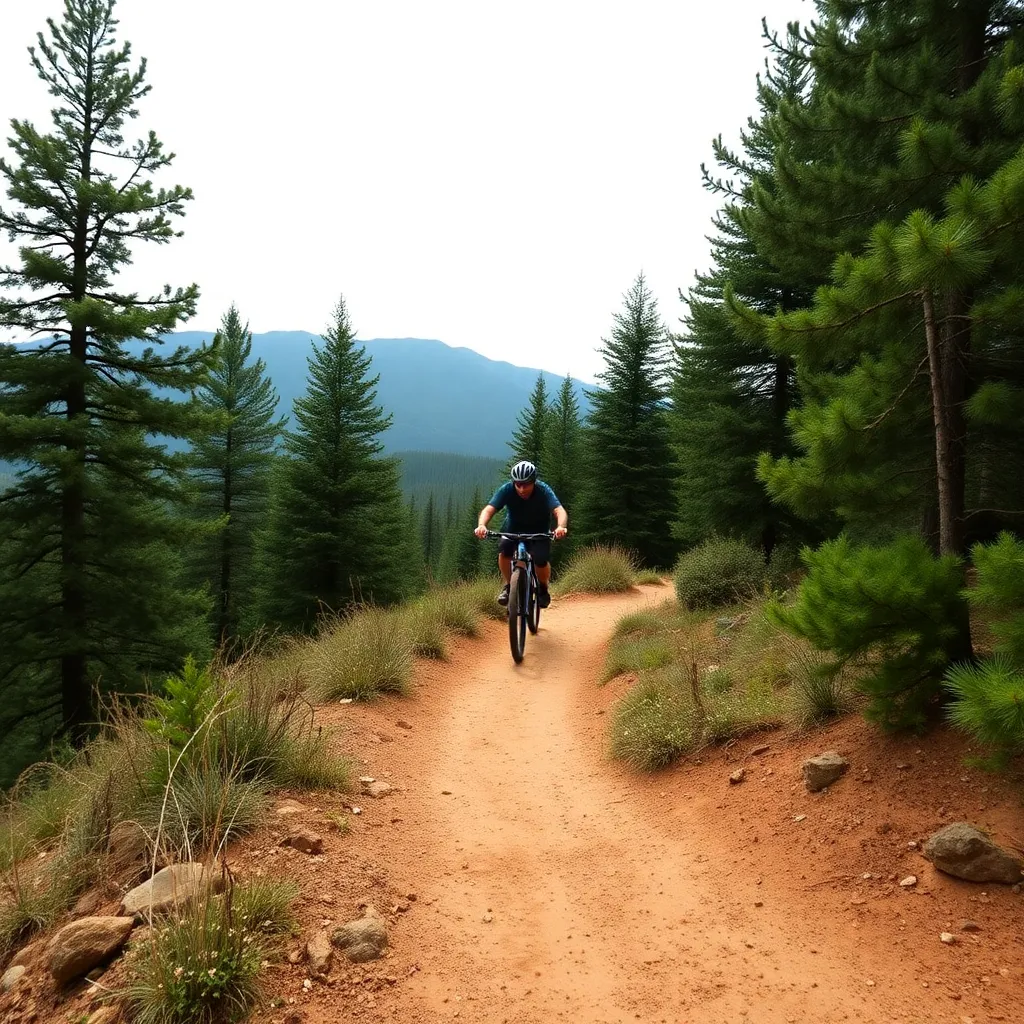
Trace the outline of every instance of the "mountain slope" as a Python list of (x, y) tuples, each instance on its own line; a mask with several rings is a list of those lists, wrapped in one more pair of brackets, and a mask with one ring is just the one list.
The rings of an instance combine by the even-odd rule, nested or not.
[[(372, 339), (363, 343), (372, 360), (373, 372), (380, 375), (377, 398), (393, 419), (391, 427), (382, 439), (389, 453), (407, 450), (449, 452), (507, 460), (512, 454), (506, 446), (519, 413), (525, 406), (540, 371), (490, 359), (466, 348), (453, 348), (435, 339)], [(293, 400), (305, 391), (308, 357), (318, 336), (303, 331), (278, 331), (253, 335), (253, 356), (263, 359), (280, 396), (282, 413), (290, 413)], [(169, 339), (191, 347), (211, 338), (211, 332), (179, 332)], [(546, 371), (544, 375), (552, 394), (560, 384), (560, 378)], [(582, 410), (588, 408), (581, 383), (576, 384)]]

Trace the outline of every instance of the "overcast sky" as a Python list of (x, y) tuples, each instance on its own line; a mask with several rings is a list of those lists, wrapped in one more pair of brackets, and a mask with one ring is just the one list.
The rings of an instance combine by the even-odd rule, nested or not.
[[(717, 202), (702, 190), (700, 172), (716, 133), (733, 140), (755, 106), (755, 76), (763, 67), (762, 15), (774, 29), (814, 15), (811, 0), (524, 0), (512, 5), (473, 0), (295, 0), (267, 6), (244, 0), (119, 0), (120, 33), (148, 63), (152, 93), (142, 101), (137, 130), (153, 130), (178, 157), (164, 181), (192, 187), (181, 240), (140, 250), (130, 281), (142, 289), (198, 281), (203, 295), (190, 329), (213, 329), (232, 300), (255, 330), (324, 330), (339, 293), (344, 295), (360, 338), (424, 336), (514, 362), (592, 380), (602, 364), (597, 350), (625, 291), (642, 270), (671, 329), (684, 311), (678, 295), (708, 263), (707, 235)], [(49, 16), (60, 16), (62, 0), (0, 0), (0, 121), (26, 117), (47, 131), (50, 101), (25, 52)], [(3, 239), (0, 260), (14, 255)]]

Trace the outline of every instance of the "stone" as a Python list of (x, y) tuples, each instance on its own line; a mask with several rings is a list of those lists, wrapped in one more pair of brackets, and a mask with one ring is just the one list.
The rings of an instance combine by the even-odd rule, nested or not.
[(323, 853), (323, 840), (321, 836), (315, 833), (302, 831), (293, 833), (281, 841), (280, 845), (290, 847), (310, 855), (318, 855)]
[(818, 792), (838, 780), (849, 769), (849, 762), (837, 752), (829, 751), (803, 761), (802, 770), (807, 789), (811, 792)]
[(9, 968), (0, 978), (0, 992), (6, 993), (11, 991), (28, 969), (22, 965), (16, 965)]
[(95, 889), (89, 889), (78, 900), (72, 909), (72, 915), (76, 917), (93, 916), (103, 903), (103, 898), (100, 892)]
[(1019, 858), (1000, 847), (983, 831), (965, 822), (958, 822), (946, 826), (931, 836), (924, 845), (924, 854), (940, 871), (972, 882), (998, 882), (1008, 884), (1020, 883), (1022, 876), (1022, 863)]
[(121, 1019), (119, 1008), (112, 1006), (102, 1006), (89, 1016), (87, 1024), (115, 1024)]
[(916, 886), (918, 880), (916, 876), (910, 875), (902, 879), (899, 883), (900, 886), (904, 888), (910, 888)]
[(145, 882), (131, 890), (124, 896), (121, 906), (121, 914), (137, 917), (140, 922), (152, 914), (162, 913), (177, 905), (186, 903), (201, 893), (206, 886), (216, 892), (222, 891), (223, 882), (219, 874), (207, 870), (205, 866), (196, 862), (184, 862), (163, 868)]
[(737, 784), (745, 780), (746, 773), (745, 769), (741, 767), (730, 774), (729, 779), (730, 784)]
[(48, 969), (58, 986), (62, 985), (85, 974), (94, 967), (110, 959), (126, 941), (135, 922), (131, 916), (82, 918), (67, 925), (58, 931), (47, 946)]
[(351, 962), (362, 963), (379, 958), (389, 943), (386, 928), (372, 905), (365, 908), (363, 917), (349, 922), (335, 931), (331, 938), (332, 944), (342, 950)]
[(297, 801), (290, 799), (284, 799), (275, 806), (275, 813), (280, 817), (288, 817), (300, 814), (306, 812), (306, 807)]
[(756, 746), (750, 750), (750, 756), (757, 756), (766, 753), (770, 748), (770, 744), (762, 744), (757, 746)]
[(42, 939), (37, 940), (28, 944), (15, 954), (11, 961), (11, 965), (21, 965), (30, 967), (45, 954), (46, 946), (46, 940)]
[(374, 780), (368, 783), (364, 784), (362, 790), (364, 794), (372, 798), (379, 799), (393, 792), (393, 787), (386, 782)]
[(950, 945), (956, 944), (957, 940), (956, 936), (954, 934), (947, 932), (942, 932), (940, 935), (940, 941), (945, 944)]
[(326, 931), (318, 931), (307, 941), (306, 952), (307, 958), (311, 969), (314, 974), (326, 974), (329, 970), (333, 957), (333, 949), (330, 938)]
[(978, 932), (982, 930), (979, 924), (970, 920), (964, 920), (961, 925), (961, 930), (965, 932)]

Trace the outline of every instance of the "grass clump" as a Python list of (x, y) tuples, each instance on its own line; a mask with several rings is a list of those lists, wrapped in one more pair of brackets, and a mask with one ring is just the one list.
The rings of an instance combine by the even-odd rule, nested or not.
[(674, 659), (675, 653), (670, 638), (662, 634), (644, 635), (627, 635), (609, 649), (600, 681), (604, 683), (626, 672), (642, 673), (670, 665)]
[(319, 635), (305, 642), (303, 665), (309, 676), (311, 690), (318, 699), (328, 701), (346, 698), (365, 700), (385, 692), (406, 693), (414, 661), (411, 636), (398, 614), (372, 606), (367, 606), (350, 613), (332, 628), (323, 630)]
[(478, 618), (470, 589), (465, 586), (444, 586), (431, 590), (419, 600), (421, 604), (440, 624), (443, 629), (457, 636), (475, 637), (479, 634)]
[(138, 1024), (208, 1024), (241, 1020), (259, 1003), (261, 994), (258, 977), (264, 960), (276, 954), (282, 934), (295, 928), (291, 907), (299, 888), (291, 882), (258, 880), (229, 888), (223, 896), (209, 891), (174, 917), (155, 921), (151, 939), (136, 949), (131, 963), (132, 979), (125, 995)]
[(500, 577), (487, 576), (465, 585), (461, 589), (466, 593), (469, 604), (473, 610), (487, 618), (499, 621), (505, 620), (507, 616), (506, 609), (497, 603), (497, 598), (501, 583)]
[(597, 594), (629, 591), (635, 583), (637, 568), (635, 556), (619, 546), (594, 545), (584, 548), (573, 554), (558, 581), (556, 589), (561, 594), (576, 592)]
[(693, 747), (693, 725), (692, 706), (683, 693), (660, 677), (641, 680), (617, 706), (611, 729), (611, 751), (613, 756), (640, 770), (651, 771), (666, 767)]
[(635, 574), (635, 583), (638, 585), (665, 585), (665, 579), (661, 572), (653, 569), (642, 569)]
[(674, 575), (674, 582), (677, 598), (682, 606), (692, 609), (710, 609), (749, 599), (762, 589), (767, 578), (767, 572), (762, 553), (741, 541), (722, 538), (712, 538), (685, 553), (677, 564)]

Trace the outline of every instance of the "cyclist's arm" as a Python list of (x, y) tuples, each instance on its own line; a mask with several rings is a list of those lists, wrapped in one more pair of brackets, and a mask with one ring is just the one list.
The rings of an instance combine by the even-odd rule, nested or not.
[(568, 516), (564, 507), (559, 504), (553, 510), (556, 520), (556, 536), (558, 531), (562, 531), (562, 537), (567, 532), (568, 524)]
[(486, 528), (490, 520), (497, 510), (495, 506), (491, 504), (487, 504), (481, 511), (478, 517), (478, 528)]

